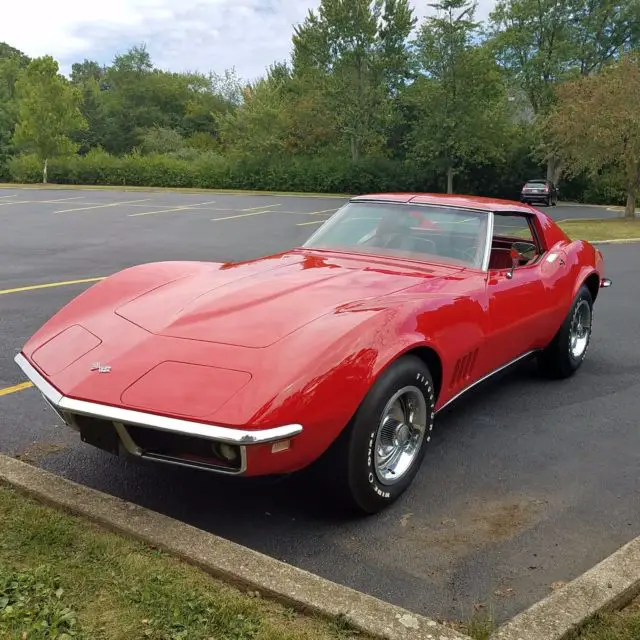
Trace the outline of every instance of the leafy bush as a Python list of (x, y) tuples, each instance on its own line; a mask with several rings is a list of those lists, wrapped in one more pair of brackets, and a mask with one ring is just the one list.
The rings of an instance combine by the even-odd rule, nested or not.
[(609, 169), (601, 172), (595, 177), (583, 174), (566, 181), (561, 187), (561, 197), (566, 200), (573, 200), (595, 204), (614, 205), (624, 205), (626, 201), (626, 194), (622, 177), (613, 170)]
[(41, 163), (35, 155), (29, 154), (26, 154), (13, 157), (6, 163), (7, 171), (12, 181), (19, 183), (37, 183), (42, 181), (42, 173), (43, 169)]
[(141, 136), (141, 150), (145, 153), (153, 154), (178, 152), (183, 149), (186, 145), (185, 139), (181, 136), (179, 132), (173, 129), (165, 127), (154, 127), (144, 130)]
[[(136, 153), (120, 156), (114, 156), (96, 148), (85, 155), (54, 159), (49, 163), (48, 176), (51, 183), (167, 187), (180, 187), (359, 194), (373, 192), (402, 191), (443, 192), (446, 187), (444, 176), (433, 169), (398, 159), (384, 158), (366, 158), (356, 163), (346, 158), (334, 155), (320, 156), (225, 156), (212, 151), (200, 152), (190, 147), (168, 154), (153, 153), (146, 155)], [(472, 167), (455, 175), (455, 192), (514, 199), (518, 200), (523, 181), (544, 173), (543, 167), (538, 166), (525, 155), (505, 159), (504, 163)], [(604, 174), (595, 180), (582, 177), (561, 183), (561, 198), (594, 203), (618, 204), (624, 201), (624, 190), (613, 174)], [(42, 176), (40, 163), (34, 156), (25, 155), (12, 158), (6, 167), (13, 182), (40, 183)]]

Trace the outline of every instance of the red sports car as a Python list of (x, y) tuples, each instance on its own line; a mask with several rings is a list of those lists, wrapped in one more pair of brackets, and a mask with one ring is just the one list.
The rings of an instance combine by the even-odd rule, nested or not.
[(375, 513), (398, 498), (410, 485), (429, 446), (436, 414), (467, 390), (511, 364), (534, 355), (545, 373), (567, 378), (581, 366), (591, 338), (593, 305), (601, 287), (608, 286), (601, 252), (585, 241), (571, 241), (548, 216), (526, 204), (485, 198), (420, 194), (381, 194), (353, 198), (318, 229), (301, 248), (243, 263), (163, 262), (128, 268), (94, 285), (61, 309), (27, 343), (15, 360), (66, 424), (78, 430), (83, 441), (108, 451), (227, 474), (251, 476), (292, 473), (317, 461), (327, 484), (359, 511)]

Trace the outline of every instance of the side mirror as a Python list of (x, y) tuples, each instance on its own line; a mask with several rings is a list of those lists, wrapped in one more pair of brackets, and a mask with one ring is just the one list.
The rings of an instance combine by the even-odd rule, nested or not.
[(513, 278), (513, 273), (515, 269), (519, 266), (522, 261), (526, 261), (528, 259), (513, 245), (510, 249), (510, 255), (512, 263), (511, 269), (507, 272), (506, 277), (509, 279)]

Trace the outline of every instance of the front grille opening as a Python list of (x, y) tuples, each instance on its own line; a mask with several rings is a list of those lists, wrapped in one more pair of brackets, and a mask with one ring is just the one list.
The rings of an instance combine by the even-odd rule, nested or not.
[(126, 424), (126, 428), (136, 445), (142, 449), (143, 456), (156, 457), (178, 460), (187, 464), (198, 464), (239, 471), (242, 463), (240, 446), (224, 444), (192, 436), (156, 430), (138, 426)]
[(99, 418), (77, 414), (65, 414), (78, 428), (89, 429), (101, 429), (110, 430), (114, 428), (111, 421)]
[[(242, 454), (239, 446), (209, 440), (188, 435), (162, 431), (130, 424), (124, 424), (126, 429), (134, 442), (142, 451), (142, 456), (191, 466), (206, 467), (234, 472), (239, 472), (242, 467)], [(119, 439), (113, 421), (80, 414), (65, 413), (65, 417), (70, 425), (81, 431), (85, 442), (116, 454), (119, 450), (118, 443)]]

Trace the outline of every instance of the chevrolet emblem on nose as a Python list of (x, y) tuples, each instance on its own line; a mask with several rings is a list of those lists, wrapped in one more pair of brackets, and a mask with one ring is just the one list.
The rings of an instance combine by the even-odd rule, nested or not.
[(102, 365), (101, 363), (97, 362), (98, 363), (94, 363), (91, 367), (91, 371), (97, 371), (100, 373), (108, 373), (112, 370), (110, 365)]

